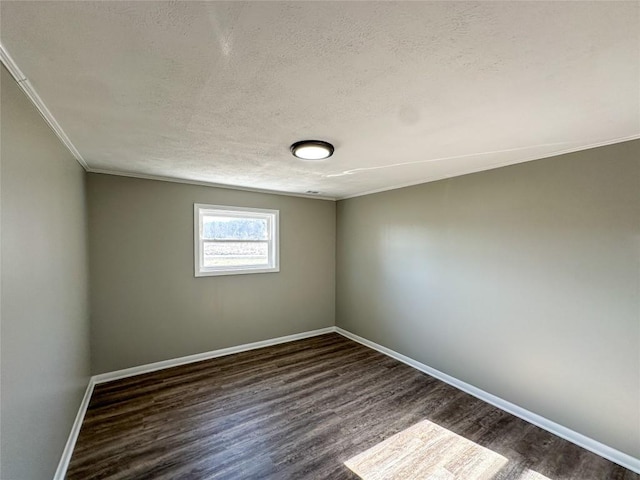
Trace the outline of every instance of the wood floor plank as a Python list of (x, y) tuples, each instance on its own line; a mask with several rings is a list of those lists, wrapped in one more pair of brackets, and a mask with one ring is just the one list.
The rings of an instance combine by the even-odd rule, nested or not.
[[(359, 466), (371, 474), (382, 469), (372, 462), (380, 461), (403, 478), (472, 479), (485, 477), (488, 466), (503, 465), (491, 480), (640, 480), (640, 476), (397, 361), (334, 333), (190, 364), (98, 385), (94, 390), (67, 473), (68, 480), (105, 479), (359, 479), (344, 463), (357, 456)], [(439, 432), (431, 439), (428, 432)]]

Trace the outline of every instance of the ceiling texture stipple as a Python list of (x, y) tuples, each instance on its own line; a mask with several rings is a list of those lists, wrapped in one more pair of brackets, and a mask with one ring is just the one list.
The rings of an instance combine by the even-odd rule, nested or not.
[[(439, 179), (640, 137), (640, 2), (168, 2), (0, 2), (0, 40), (91, 170), (190, 181), (299, 194), (317, 190), (324, 197), (340, 198)], [(290, 144), (308, 138), (325, 140), (337, 147), (331, 159), (304, 163), (290, 155)]]

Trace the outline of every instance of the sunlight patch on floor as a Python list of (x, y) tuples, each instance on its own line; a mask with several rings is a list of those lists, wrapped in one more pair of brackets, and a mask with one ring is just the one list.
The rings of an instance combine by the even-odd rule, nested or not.
[[(508, 462), (507, 458), (496, 453), (427, 420), (424, 420), (376, 445), (364, 452), (346, 461), (345, 465), (363, 480), (389, 480), (393, 479), (404, 480), (418, 479), (423, 480), (490, 480)], [(523, 477), (527, 480), (542, 480), (546, 477)]]
[(522, 473), (518, 479), (519, 480), (551, 480), (547, 477), (539, 473), (532, 470), (526, 470), (528, 471)]

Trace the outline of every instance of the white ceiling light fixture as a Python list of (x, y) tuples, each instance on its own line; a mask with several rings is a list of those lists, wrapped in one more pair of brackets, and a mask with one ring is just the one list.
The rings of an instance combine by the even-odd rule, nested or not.
[(290, 148), (292, 154), (296, 157), (305, 160), (322, 160), (330, 157), (334, 151), (334, 146), (327, 142), (318, 140), (304, 140), (292, 144)]

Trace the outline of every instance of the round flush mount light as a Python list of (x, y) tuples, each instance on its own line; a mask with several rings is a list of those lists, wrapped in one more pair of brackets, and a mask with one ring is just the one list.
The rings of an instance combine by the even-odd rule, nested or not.
[(290, 148), (292, 154), (298, 158), (306, 160), (320, 160), (328, 158), (334, 153), (334, 147), (330, 143), (318, 140), (304, 140), (292, 144)]

